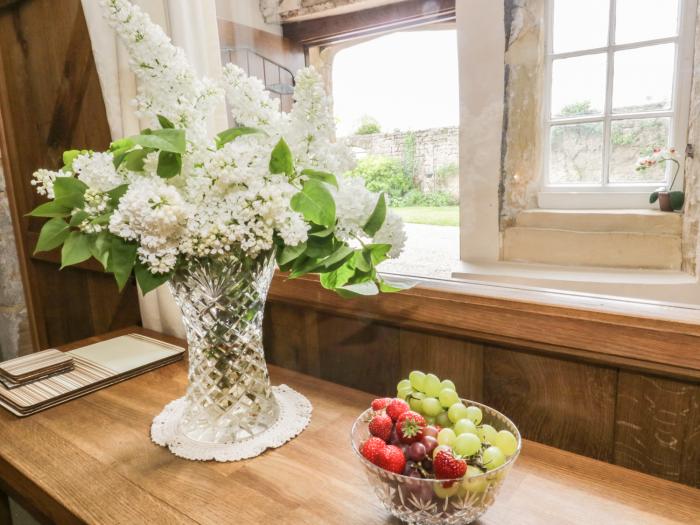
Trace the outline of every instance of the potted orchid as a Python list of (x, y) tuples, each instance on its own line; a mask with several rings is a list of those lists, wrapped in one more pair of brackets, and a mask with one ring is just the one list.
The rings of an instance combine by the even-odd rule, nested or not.
[(674, 172), (669, 185), (661, 187), (650, 194), (648, 203), (653, 204), (658, 200), (661, 211), (671, 212), (682, 209), (684, 202), (684, 191), (673, 190), (676, 179), (680, 169), (680, 163), (677, 158), (677, 150), (672, 147), (668, 148), (654, 147), (650, 155), (644, 156), (638, 159), (636, 167), (636, 171), (645, 171), (658, 165), (662, 165), (668, 162), (674, 163)]
[[(297, 73), (294, 106), (289, 114), (282, 113), (261, 82), (228, 63), (219, 81), (198, 78), (184, 54), (146, 14), (126, 0), (103, 1), (104, 14), (123, 42), (140, 85), (136, 103), (138, 116), (151, 124), (138, 135), (115, 140), (105, 152), (67, 150), (63, 156), (64, 167), (59, 171), (37, 170), (33, 179), (38, 192), (50, 198), (30, 215), (49, 218), (41, 230), (36, 251), (61, 248), (62, 267), (94, 257), (114, 276), (121, 290), (133, 273), (144, 294), (167, 282), (182, 313), (189, 343), (190, 379), (181, 425), (189, 439), (220, 443), (244, 439), (273, 425), (278, 414), (262, 351), (261, 323), (267, 291), (276, 267), (289, 273), (289, 279), (316, 272), (323, 286), (345, 297), (398, 291), (401, 287), (387, 282), (376, 271), (380, 262), (400, 254), (405, 238), (401, 219), (388, 208), (385, 196), (368, 191), (360, 179), (342, 177), (354, 163), (347, 147), (334, 141), (334, 121), (319, 75), (310, 67)], [(236, 125), (211, 137), (207, 135), (207, 117), (225, 97)]]

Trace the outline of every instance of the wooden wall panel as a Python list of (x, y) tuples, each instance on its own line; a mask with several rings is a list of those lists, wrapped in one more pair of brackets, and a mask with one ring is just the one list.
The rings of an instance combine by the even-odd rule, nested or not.
[(524, 437), (533, 439), (546, 444), (606, 461), (612, 461), (615, 405), (616, 370), (608, 368), (524, 353), (519, 351), (488, 347), (484, 353), (484, 399), (485, 403), (508, 415), (517, 425)]
[(32, 173), (40, 167), (54, 169), (60, 167), (62, 151), (70, 148), (102, 150), (109, 145), (110, 135), (103, 101), (86, 25), (79, 0), (33, 0), (18, 3), (0, 11), (0, 108), (2, 135), (0, 146), (4, 150), (5, 169), (24, 285), (27, 292), (27, 304), (35, 350), (106, 332), (114, 328), (140, 323), (140, 317), (135, 286), (130, 286), (120, 295), (111, 276), (86, 270), (89, 265), (58, 271), (58, 264), (44, 262), (56, 254), (42, 254), (40, 258), (32, 256), (37, 233), (45, 220), (25, 217), (27, 213), (42, 201), (30, 183)]
[(483, 371), (483, 345), (454, 338), (443, 337), (425, 333), (401, 329), (400, 334), (400, 377), (406, 377), (411, 370), (417, 369), (422, 371), (435, 373), (439, 378), (448, 378), (454, 381), (460, 396), (481, 402), (483, 395), (482, 383)]
[(700, 466), (698, 450), (698, 422), (700, 418), (698, 410), (699, 388), (695, 385), (661, 378), (622, 371), (619, 377), (616, 420), (615, 463), (638, 470), (642, 469), (657, 476), (674, 481), (685, 481), (696, 485), (700, 476)]
[(318, 314), (318, 340), (320, 351), (320, 365), (321, 377), (348, 386), (361, 389), (382, 396), (395, 394), (397, 382), (400, 374), (399, 355), (399, 329), (372, 322), (350, 319), (324, 314)]

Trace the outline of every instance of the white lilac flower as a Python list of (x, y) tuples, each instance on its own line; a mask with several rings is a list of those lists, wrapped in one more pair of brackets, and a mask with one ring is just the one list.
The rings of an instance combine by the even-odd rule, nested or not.
[(72, 161), (72, 170), (78, 179), (84, 183), (91, 189), (97, 192), (106, 192), (126, 182), (125, 178), (116, 170), (113, 161), (113, 155), (109, 152), (102, 153), (98, 152), (92, 152), (79, 155)]
[(372, 239), (374, 243), (383, 244), (391, 244), (391, 249), (387, 255), (391, 258), (398, 258), (402, 252), (406, 239), (406, 234), (403, 226), (403, 222), (399, 215), (389, 209), (386, 216), (385, 221), (382, 226), (377, 232)]
[(53, 171), (44, 169), (38, 169), (33, 175), (33, 180), (30, 181), (31, 185), (36, 186), (36, 190), (38, 194), (47, 196), (50, 200), (54, 198), (53, 184), (57, 177), (64, 177), (74, 175), (70, 172), (66, 172), (61, 170), (57, 171)]

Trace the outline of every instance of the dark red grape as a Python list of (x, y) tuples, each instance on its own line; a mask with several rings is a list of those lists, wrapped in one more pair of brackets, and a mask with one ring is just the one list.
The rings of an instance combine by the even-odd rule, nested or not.
[(389, 444), (399, 446), (401, 443), (397, 433), (396, 430), (395, 425), (392, 429), (389, 440)]
[(435, 426), (429, 425), (430, 426), (426, 426), (423, 430), (423, 436), (430, 436), (436, 439), (439, 431), (438, 430)]
[(434, 437), (428, 436), (424, 436), (421, 440), (421, 442), (424, 446), (426, 450), (426, 454), (431, 457), (434, 449), (438, 446), (438, 440)]
[(407, 455), (411, 460), (415, 461), (419, 461), (423, 460), (426, 456), (426, 447), (420, 442), (415, 442), (409, 446), (408, 450)]

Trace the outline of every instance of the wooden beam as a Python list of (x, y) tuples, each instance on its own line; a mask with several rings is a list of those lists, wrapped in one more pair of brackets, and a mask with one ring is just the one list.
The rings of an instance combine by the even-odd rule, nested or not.
[(542, 354), (563, 356), (600, 364), (688, 379), (700, 379), (700, 317), (697, 309), (676, 307), (603, 298), (501, 287), (482, 284), (452, 282), (433, 289), (423, 285), (400, 293), (347, 300), (325, 290), (312, 277), (289, 280), (283, 275), (276, 275), (270, 291), (270, 299), (351, 318), (370, 319), (385, 324), (523, 349)]
[(432, 23), (455, 21), (455, 0), (438, 0), (427, 2), (420, 0), (409, 0), (404, 2), (343, 14), (289, 23), (283, 25), (284, 36), (295, 42), (308, 46), (326, 45), (385, 32), (411, 28)]

